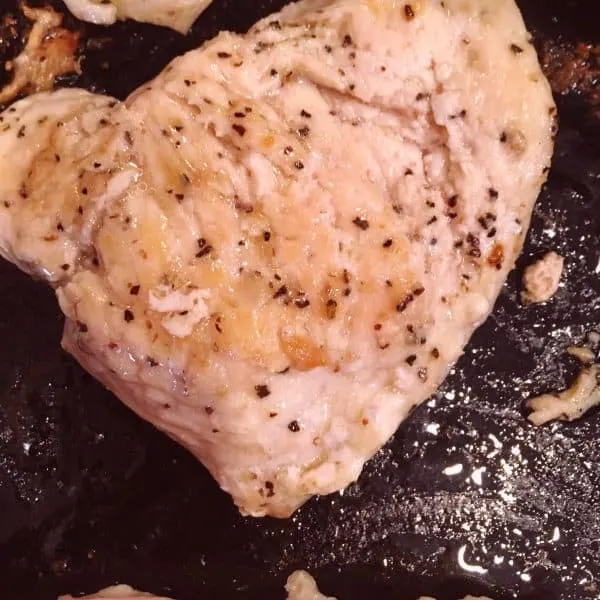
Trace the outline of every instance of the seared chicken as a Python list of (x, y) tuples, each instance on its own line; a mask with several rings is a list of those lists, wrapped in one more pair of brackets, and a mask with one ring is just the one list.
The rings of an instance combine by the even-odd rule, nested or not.
[(109, 25), (114, 23), (118, 20), (131, 19), (143, 22), (170, 27), (182, 33), (186, 33), (198, 17), (213, 0), (64, 0), (67, 7), (79, 19), (100, 25)]
[(226, 33), (172, 62), (163, 73), (123, 103), (79, 90), (65, 90), (22, 99), (2, 115), (0, 138), (0, 252), (24, 270), (53, 284), (66, 319), (63, 346), (125, 403), (198, 456), (245, 514), (287, 516), (314, 494), (328, 494), (356, 480), (364, 464), (392, 434), (411, 410), (436, 390), (477, 326), (487, 317), (523, 243), (536, 197), (549, 169), (555, 129), (555, 106), (514, 0), (421, 2), (410, 5), (388, 0), (304, 0), (260, 22), (245, 36)]

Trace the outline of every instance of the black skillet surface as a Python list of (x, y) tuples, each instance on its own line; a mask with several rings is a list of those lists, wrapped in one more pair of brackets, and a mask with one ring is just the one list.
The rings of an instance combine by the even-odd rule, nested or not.
[[(577, 365), (564, 357), (564, 348), (584, 341), (587, 333), (600, 326), (600, 126), (584, 98), (572, 95), (559, 101), (562, 126), (550, 182), (539, 201), (526, 251), (500, 298), (494, 315), (476, 335), (459, 365), (438, 394), (416, 412), (381, 453), (366, 468), (359, 482), (340, 495), (313, 500), (288, 521), (242, 519), (200, 465), (166, 438), (131, 413), (58, 349), (62, 320), (51, 292), (2, 261), (0, 268), (0, 594), (3, 600), (54, 600), (60, 592), (89, 592), (118, 581), (185, 600), (283, 598), (283, 580), (296, 568), (310, 568), (326, 592), (347, 600), (368, 598), (410, 600), (423, 592), (449, 600), (466, 593), (487, 593), (500, 600), (513, 597), (550, 600), (600, 598), (600, 418), (597, 412), (572, 425), (557, 424), (535, 430), (522, 416), (523, 399), (533, 393), (560, 388), (571, 380)], [(226, 28), (242, 30), (283, 3), (279, 0), (216, 0), (188, 38), (144, 25), (124, 24), (107, 30), (88, 26), (83, 35), (96, 40), (88, 46), (83, 78), (61, 83), (80, 84), (122, 97), (153, 75), (175, 55)], [(520, 3), (538, 42), (549, 39), (600, 41), (600, 6), (594, 1), (524, 0)], [(562, 289), (548, 305), (522, 309), (516, 296), (522, 266), (547, 249), (556, 249), (566, 257), (567, 270)], [(0, 43), (0, 51), (9, 57), (12, 46)], [(14, 2), (3, 1), (4, 10), (14, 10)]]

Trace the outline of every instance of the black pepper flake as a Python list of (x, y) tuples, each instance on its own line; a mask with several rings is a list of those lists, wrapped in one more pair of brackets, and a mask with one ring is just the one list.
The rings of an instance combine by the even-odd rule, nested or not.
[(293, 152), (293, 148), (290, 146), (286, 146), (284, 149), (284, 154), (287, 155), (291, 155)]
[(217, 54), (217, 57), (223, 59), (230, 58), (231, 56), (231, 54), (227, 52), (223, 51), (219, 51)]
[(380, 323), (378, 323), (374, 325), (374, 330), (376, 331), (380, 331), (382, 328), (382, 324)]
[(66, 272), (67, 271), (70, 269), (70, 265), (66, 263), (61, 265), (61, 269)]
[(506, 132), (504, 131), (502, 132), (501, 133), (499, 139), (501, 143), (506, 143), (508, 140), (508, 136)]
[(234, 113), (234, 116), (237, 118), (244, 118), (246, 117), (246, 113), (244, 112), (238, 111)]
[(440, 357), (440, 353), (437, 347), (435, 347), (431, 350), (431, 354), (434, 359), (438, 359)]
[(389, 239), (385, 240), (382, 245), (385, 248), (389, 248), (393, 245), (393, 241), (390, 237)]
[(296, 161), (295, 161), (294, 165), (296, 169), (300, 170), (304, 169), (304, 165), (302, 161), (298, 160)]
[(288, 294), (288, 289), (286, 285), (281, 285), (278, 289), (273, 296), (274, 299), (284, 296)]
[(404, 7), (404, 11), (406, 19), (410, 20), (414, 19), (415, 15), (414, 11), (411, 5), (407, 3)]
[(265, 481), (264, 487), (267, 490), (266, 497), (271, 497), (275, 495), (274, 488), (274, 484), (270, 481)]
[(299, 298), (294, 301), (295, 306), (300, 309), (302, 309), (306, 308), (310, 305), (310, 301), (308, 298), (304, 297), (303, 298)]
[(418, 378), (423, 382), (427, 381), (428, 375), (428, 371), (426, 367), (423, 367), (418, 369), (417, 374)]
[(429, 94), (422, 92), (420, 92), (416, 95), (415, 100), (418, 102), (422, 101), (429, 97)]
[(466, 117), (467, 113), (468, 112), (464, 109), (462, 109), (462, 110), (455, 114), (449, 116), (451, 117), (448, 117), (452, 120), (458, 119), (459, 118), (463, 119)]
[(134, 296), (136, 296), (139, 294), (140, 290), (140, 285), (135, 285), (130, 288), (130, 294)]
[(77, 326), (80, 333), (87, 333), (88, 331), (88, 326), (84, 323), (78, 320), (79, 321), (76, 321)]
[(327, 53), (331, 53), (332, 51), (332, 47), (329, 45), (325, 45), (324, 48), (326, 52)]
[(154, 367), (158, 366), (159, 363), (153, 357), (147, 356), (146, 359), (147, 362), (150, 367)]
[(488, 190), (489, 196), (490, 198), (495, 200), (496, 199), (499, 197), (499, 193), (496, 189), (492, 188), (489, 188)]
[(23, 138), (25, 134), (25, 125), (22, 125), (19, 129), (17, 133), (17, 138)]
[(350, 91), (354, 91), (355, 87), (356, 87), (355, 84), (351, 84), (348, 86)]
[(132, 144), (133, 146), (133, 139), (132, 135), (130, 131), (125, 131), (124, 133), (124, 137), (127, 144), (131, 146)]
[(191, 85), (191, 81), (188, 79), (184, 79), (184, 85), (185, 83), (186, 87), (190, 87)]
[(489, 231), (487, 235), (488, 238), (494, 238), (497, 233), (497, 229), (496, 227), (492, 227)]
[(359, 217), (355, 217), (352, 222), (352, 223), (360, 229), (364, 231), (365, 231), (370, 227), (369, 223), (366, 219)]
[(246, 128), (243, 126), (239, 124), (233, 124), (232, 127), (233, 130), (241, 136), (243, 137), (244, 136), (246, 132)]
[(351, 289), (349, 288), (345, 288), (343, 291), (343, 295), (346, 297), (350, 296), (351, 294)]
[(213, 249), (213, 248), (210, 244), (206, 244), (206, 245), (200, 247), (200, 251), (195, 254), (196, 258), (202, 258), (208, 255)]
[(405, 361), (409, 366), (413, 366), (417, 359), (417, 356), (414, 354), (409, 356), (405, 359)]
[(524, 52), (523, 48), (518, 45), (514, 43), (512, 43), (510, 47), (511, 50), (513, 54), (517, 55), (522, 53)]
[(94, 169), (95, 167), (96, 169), (101, 167), (101, 163), (99, 162), (94, 162), (93, 165)]
[(422, 295), (425, 291), (425, 288), (423, 287), (417, 287), (412, 292), (414, 296), (418, 297)]
[(303, 126), (297, 130), (299, 135), (302, 137), (306, 137), (308, 136), (310, 132), (310, 128), (307, 126)]
[(262, 399), (270, 395), (270, 390), (268, 386), (263, 384), (253, 386), (258, 397)]
[(56, 227), (57, 230), (62, 232), (63, 230), (64, 232), (64, 227), (61, 222), (59, 222)]
[(290, 431), (295, 433), (300, 431), (300, 426), (297, 420), (293, 420), (288, 424), (288, 428)]
[(350, 35), (346, 34), (343, 39), (342, 46), (346, 48), (352, 44), (352, 39)]
[(326, 306), (326, 314), (327, 318), (331, 320), (335, 319), (337, 310), (337, 306), (338, 306), (336, 301), (332, 299), (331, 299), (327, 301)]
[(55, 162), (58, 163), (62, 160), (61, 159), (60, 155), (55, 153), (54, 156)]
[(304, 109), (302, 109), (300, 113), (301, 117), (306, 118), (310, 118), (312, 117), (311, 113), (308, 112)]
[(400, 313), (404, 312), (410, 304), (414, 301), (414, 297), (413, 294), (408, 294), (407, 296), (396, 305), (396, 310), (399, 314)]
[(205, 406), (204, 409), (206, 414), (208, 415), (212, 415), (214, 412), (214, 408), (210, 406)]
[(478, 221), (481, 226), (484, 230), (488, 230), (489, 225), (485, 217), (484, 218), (483, 216), (478, 218)]
[(458, 195), (454, 195), (449, 198), (448, 198), (447, 202), (448, 206), (452, 208), (456, 207), (458, 200)]
[(271, 235), (270, 231), (264, 231), (263, 234), (263, 240), (266, 242), (270, 241), (271, 237)]
[(176, 193), (178, 194), (175, 194), (175, 198), (180, 202), (184, 200), (185, 197), (184, 194), (180, 193)]
[(402, 214), (403, 212), (403, 207), (399, 204), (394, 204), (392, 207), (393, 211), (398, 214)]
[(435, 223), (438, 219), (438, 217), (437, 216), (433, 216), (428, 220), (426, 224), (429, 225), (431, 225)]
[(127, 308), (124, 312), (123, 316), (125, 321), (128, 323), (134, 320), (134, 315), (132, 311), (128, 309)]
[(435, 202), (428, 200), (426, 203), (427, 207), (431, 208), (435, 208), (436, 206)]

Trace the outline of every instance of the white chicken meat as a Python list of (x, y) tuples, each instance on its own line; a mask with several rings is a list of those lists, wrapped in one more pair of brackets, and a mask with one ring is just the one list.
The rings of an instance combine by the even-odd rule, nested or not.
[(27, 272), (53, 284), (66, 319), (63, 347), (132, 409), (186, 447), (202, 461), (245, 514), (285, 517), (314, 494), (328, 494), (349, 484), (412, 409), (436, 390), (477, 326), (487, 317), (522, 245), (536, 198), (547, 175), (555, 130), (555, 105), (514, 0), (493, 0), (399, 3), (393, 0), (303, 0), (262, 21), (244, 36), (226, 33), (178, 59), (124, 102), (74, 89), (33, 96), (15, 103), (0, 118), (0, 252)]

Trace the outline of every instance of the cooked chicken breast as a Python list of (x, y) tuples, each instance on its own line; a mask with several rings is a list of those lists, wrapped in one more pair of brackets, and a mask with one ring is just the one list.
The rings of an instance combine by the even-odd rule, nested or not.
[(512, 0), (424, 2), (400, 6), (393, 0), (305, 0), (261, 21), (245, 36), (223, 33), (200, 49), (178, 58), (158, 77), (122, 103), (77, 89), (24, 98), (3, 114), (0, 135), (0, 251), (27, 272), (51, 282), (67, 318), (63, 346), (132, 409), (185, 446), (202, 461), (245, 514), (287, 516), (313, 494), (328, 494), (349, 484), (412, 409), (436, 390), (477, 326), (487, 317), (522, 245), (532, 209), (551, 160), (555, 107), (520, 15)]
[[(155, 600), (172, 600), (164, 597), (157, 597), (150, 594), (138, 591), (127, 585), (115, 585), (93, 594), (83, 597), (83, 600), (146, 600), (150, 599)], [(73, 596), (67, 595), (59, 596), (58, 600), (76, 600)]]
[(64, 0), (66, 6), (78, 19), (100, 25), (109, 25), (114, 23), (118, 20), (131, 19), (143, 22), (170, 27), (182, 33), (186, 33), (198, 17), (213, 0)]
[[(305, 571), (296, 571), (290, 575), (285, 586), (287, 593), (287, 600), (337, 600), (332, 597), (327, 597), (321, 594), (313, 577)], [(139, 592), (126, 585), (120, 585), (111, 587), (89, 596), (85, 596), (83, 600), (111, 600), (115, 599), (124, 600), (142, 600), (146, 599), (161, 600), (171, 600), (167, 598), (158, 598), (146, 593)], [(489, 598), (468, 596), (463, 600), (489, 600)], [(57, 600), (74, 600), (73, 596), (62, 596)], [(435, 600), (434, 598), (426, 597), (422, 597), (418, 600)]]

